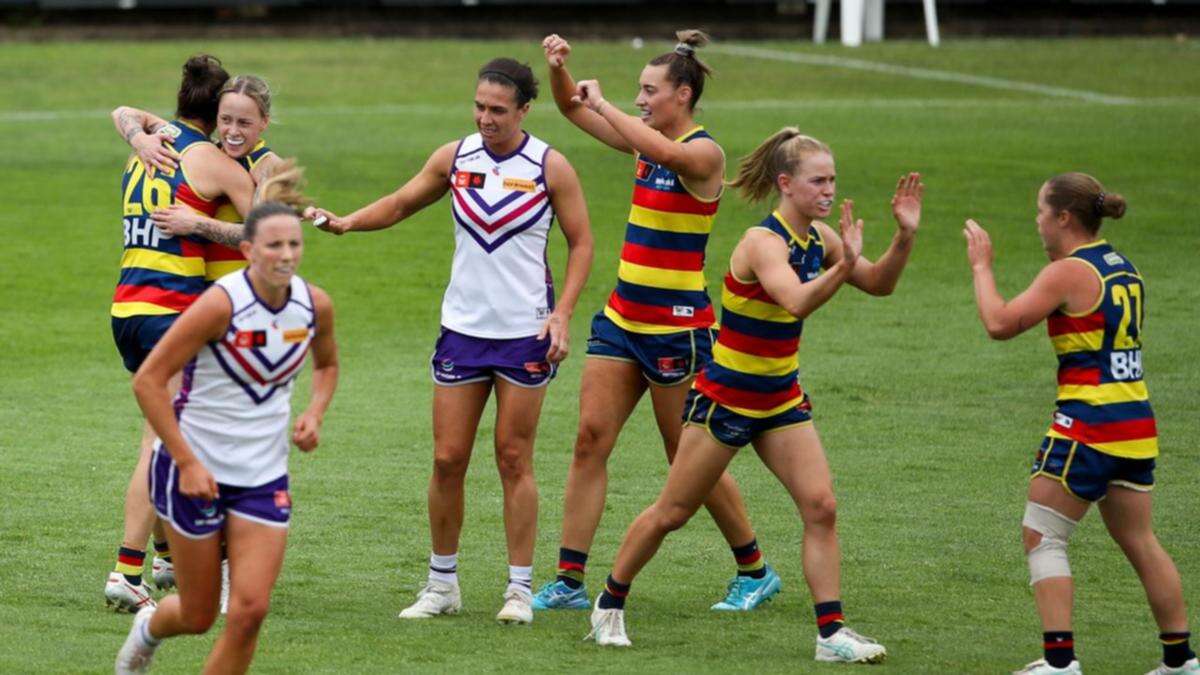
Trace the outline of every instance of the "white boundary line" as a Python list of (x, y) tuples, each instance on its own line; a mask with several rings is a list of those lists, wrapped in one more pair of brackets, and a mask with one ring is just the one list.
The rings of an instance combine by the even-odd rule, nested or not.
[(994, 77), (923, 68), (896, 65), (846, 57), (802, 53), (738, 45), (713, 45), (707, 50), (711, 52), (769, 60), (850, 69), (896, 75), (914, 78), (949, 82), (1056, 97), (1071, 98), (1108, 105), (1129, 105), (1137, 103), (1137, 99), (1110, 95), (1084, 90), (1071, 89)]
[[(776, 110), (866, 108), (945, 109), (990, 107), (1024, 107), (1053, 105), (1066, 106), (1080, 105), (1086, 102), (1064, 97), (1056, 100), (1036, 99), (998, 99), (972, 97), (968, 98), (858, 98), (832, 99), (764, 99), (703, 101), (699, 107), (705, 110)], [(470, 112), (470, 103), (462, 104), (382, 104), (361, 106), (283, 107), (279, 116), (282, 125), (292, 118), (342, 116), (442, 115), (460, 113), (467, 119)], [(109, 112), (101, 110), (32, 110), (28, 111), (0, 111), (0, 124), (33, 123), (109, 119)], [(1160, 97), (1130, 100), (1141, 107), (1200, 106), (1200, 97), (1182, 97)]]

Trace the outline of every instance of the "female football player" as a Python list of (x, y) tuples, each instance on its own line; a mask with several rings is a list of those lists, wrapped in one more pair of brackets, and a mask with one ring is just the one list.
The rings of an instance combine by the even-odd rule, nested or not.
[[(476, 133), (440, 146), (430, 157), (420, 172), (395, 192), (342, 218), (318, 208), (314, 223), (336, 234), (383, 229), (402, 221), (451, 192), (450, 216), (455, 227), (455, 247), (450, 280), (442, 302), (441, 329), (432, 359), (434, 458), (428, 496), (432, 549), (427, 582), (414, 604), (399, 613), (401, 618), (423, 618), (459, 612), (461, 599), (456, 570), (464, 501), (463, 482), (485, 402), (494, 391), (496, 400), (495, 456), (502, 483), (509, 564), (508, 584), (497, 620), (504, 623), (532, 622), (531, 572), (538, 507), (532, 460), (535, 434), (546, 387), (569, 350), (568, 322), (588, 274), (592, 258), (592, 240), (582, 190), (573, 168), (561, 154), (521, 128), (538, 88), (530, 68), (506, 57), (486, 63), (479, 71), (474, 97)], [(563, 290), (557, 301), (545, 255), (552, 223), (557, 218), (569, 249)]]
[[(593, 317), (581, 387), (578, 430), (565, 491), (560, 552), (556, 579), (540, 588), (534, 604), (539, 609), (590, 607), (584, 583), (585, 566), (603, 512), (607, 487), (607, 463), (621, 430), (639, 400), (648, 391), (668, 461), (673, 459), (680, 435), (679, 417), (692, 378), (710, 358), (715, 317), (707, 293), (703, 266), (708, 238), (723, 191), (725, 159), (723, 149), (693, 117), (710, 70), (694, 53), (709, 40), (700, 30), (677, 32), (679, 42), (673, 51), (654, 57), (640, 73), (635, 103), (642, 114), (631, 116), (605, 100), (597, 80), (575, 82), (565, 66), (572, 48), (564, 38), (551, 34), (543, 42), (555, 99), (561, 113), (576, 126), (615, 150), (634, 155), (634, 189), (615, 287), (605, 307)], [(732, 550), (737, 570), (716, 610), (751, 610), (780, 591), (780, 578), (762, 557), (735, 481), (723, 473), (706, 505)]]
[(624, 627), (624, 603), (634, 577), (649, 562), (668, 533), (689, 521), (738, 450), (749, 443), (791, 494), (803, 521), (803, 569), (814, 602), (818, 632), (815, 656), (818, 661), (874, 663), (887, 656), (884, 647), (846, 627), (840, 599), (840, 556), (832, 478), (826, 456), (812, 421), (811, 405), (798, 380), (798, 347), (804, 319), (829, 299), (846, 282), (874, 295), (885, 295), (895, 289), (919, 227), (923, 188), (916, 173), (901, 177), (891, 204), (898, 228), (886, 253), (875, 263), (861, 258), (862, 220), (854, 221), (849, 200), (841, 205), (841, 237), (820, 220), (832, 213), (836, 176), (832, 154), (827, 146), (789, 126), (775, 134), (741, 162), (735, 183), (750, 201), (759, 202), (777, 190), (780, 200), (771, 215), (747, 231), (733, 252), (723, 288), (721, 327), (711, 360), (697, 377), (685, 407), (682, 443), (660, 496), (631, 524), (591, 618), (594, 638), (601, 645), (629, 646)]
[(1067, 553), (1069, 537), (1092, 503), (1097, 503), (1108, 531), (1139, 575), (1160, 631), (1164, 659), (1154, 673), (1200, 673), (1200, 664), (1191, 650), (1180, 575), (1151, 527), (1153, 472), (1158, 449), (1156, 425), (1144, 380), (1142, 353), (1145, 287), (1138, 269), (1099, 234), (1103, 218), (1122, 218), (1127, 207), (1123, 196), (1107, 192), (1095, 178), (1081, 173), (1065, 173), (1050, 179), (1038, 190), (1036, 228), (1050, 262), (1024, 292), (1007, 302), (997, 291), (992, 269), (992, 247), (988, 233), (973, 220), (967, 220), (964, 232), (980, 317), (990, 338), (1009, 339), (1046, 320), (1051, 343), (1058, 358), (1058, 392), (1053, 420), (1033, 465), (1022, 530), (1036, 603), (1042, 624), (1044, 656), (1017, 672), (1039, 674), (1081, 672), (1074, 653), (1072, 626), (1073, 584)]
[[(222, 200), (231, 202), (239, 211), (248, 212), (255, 186), (247, 174), (209, 142), (217, 114), (216, 96), (229, 77), (215, 57), (203, 55), (193, 57), (184, 65), (175, 120), (161, 127), (182, 170), (161, 170), (133, 155), (127, 163), (122, 183), (124, 244), (120, 275), (111, 310), (114, 339), (127, 369), (134, 373), (169, 326), (203, 291), (205, 284), (205, 239), (192, 236), (169, 236), (156, 228), (150, 214), (175, 204), (186, 204), (188, 208), (214, 215)], [(126, 492), (123, 537), (115, 570), (109, 575), (105, 589), (106, 602), (120, 610), (135, 611), (154, 602), (141, 578), (147, 540), (155, 520), (145, 489), (153, 436), (148, 424), (143, 432), (140, 455)], [(142, 132), (141, 121), (124, 109), (116, 110), (113, 118), (127, 140)], [(155, 561), (163, 587), (169, 585), (170, 573), (162, 561)], [(155, 535), (161, 553), (166, 553), (161, 532)]]
[[(303, 253), (301, 224), (292, 206), (269, 200), (248, 213), (242, 250), (250, 262), (247, 270), (221, 278), (186, 311), (161, 340), (133, 379), (138, 401), (159, 438), (152, 460), (149, 486), (155, 510), (166, 523), (180, 592), (138, 612), (115, 665), (118, 673), (145, 672), (160, 641), (176, 635), (205, 633), (217, 617), (221, 578), (221, 541), (225, 541), (231, 573), (230, 605), (226, 623), (205, 664), (204, 673), (245, 672), (253, 656), (260, 627), (267, 614), (271, 591), (282, 566), (292, 505), (288, 477), (290, 401), (293, 383), (311, 349), (314, 359), (311, 402), (292, 427), (289, 440), (306, 453), (317, 447), (323, 418), (336, 388), (338, 372), (332, 304), (326, 293), (295, 274)], [(166, 383), (183, 369), (185, 383), (172, 402)], [(268, 200), (272, 191), (269, 181), (264, 190)]]

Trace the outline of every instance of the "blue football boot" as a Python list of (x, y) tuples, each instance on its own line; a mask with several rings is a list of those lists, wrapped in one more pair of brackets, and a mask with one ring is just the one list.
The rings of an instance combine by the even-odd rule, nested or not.
[(591, 603), (588, 598), (586, 588), (582, 585), (577, 589), (573, 589), (560, 580), (557, 579), (542, 586), (534, 596), (532, 605), (534, 610), (561, 609), (591, 609)]
[(780, 591), (782, 586), (780, 577), (770, 565), (766, 565), (764, 577), (760, 578), (754, 578), (747, 576), (736, 576), (729, 582), (727, 595), (722, 601), (713, 605), (710, 609), (720, 611), (750, 611), (769, 600)]

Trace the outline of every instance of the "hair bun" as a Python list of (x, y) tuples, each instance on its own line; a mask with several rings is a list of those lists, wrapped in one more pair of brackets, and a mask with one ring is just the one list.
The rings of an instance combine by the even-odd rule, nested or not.
[(685, 44), (693, 49), (701, 48), (707, 45), (710, 41), (710, 37), (704, 32), (698, 29), (686, 29), (680, 30), (675, 33), (677, 39), (681, 44)]
[(1119, 219), (1123, 216), (1126, 210), (1126, 201), (1122, 195), (1114, 193), (1102, 193), (1101, 216), (1106, 218)]

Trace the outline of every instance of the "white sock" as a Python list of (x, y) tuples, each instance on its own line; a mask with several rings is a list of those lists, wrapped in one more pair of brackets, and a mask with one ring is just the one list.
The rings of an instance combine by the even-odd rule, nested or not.
[(509, 577), (506, 592), (517, 590), (527, 593), (531, 593), (532, 585), (532, 566), (519, 566), (509, 565)]
[(138, 633), (140, 638), (144, 645), (154, 649), (160, 644), (161, 640), (153, 638), (149, 631), (149, 621), (147, 620), (140, 625)]
[(431, 553), (429, 567), (430, 565), (429, 579), (458, 586), (457, 571), (457, 553), (446, 555), (439, 555), (435, 553)]

